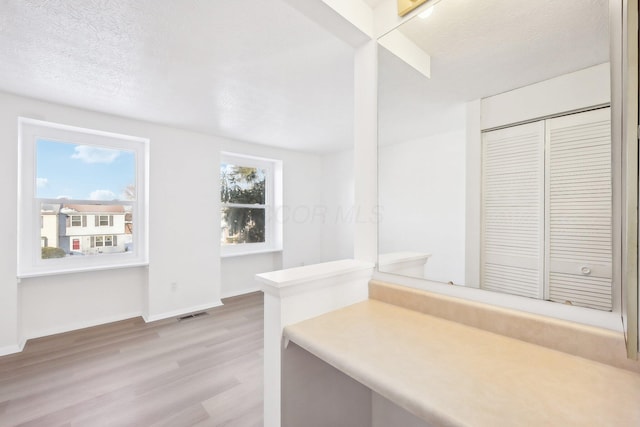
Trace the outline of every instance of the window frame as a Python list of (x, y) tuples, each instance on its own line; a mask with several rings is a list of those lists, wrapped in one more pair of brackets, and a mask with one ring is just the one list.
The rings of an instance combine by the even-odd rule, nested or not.
[[(265, 209), (265, 242), (233, 244), (223, 244), (221, 238), (218, 239), (220, 246), (220, 254), (222, 258), (229, 257), (271, 252), (281, 251), (283, 246), (282, 219), (277, 214), (282, 205), (282, 161), (278, 160), (222, 151), (218, 168), (224, 163), (246, 167), (261, 169), (265, 171), (265, 204), (248, 205), (235, 203), (224, 203), (220, 198), (221, 178), (218, 187), (218, 194), (220, 206), (218, 210), (220, 217), (218, 222), (222, 225), (222, 209), (229, 207), (259, 209)], [(222, 226), (220, 232), (222, 235)]]
[[(73, 227), (81, 227), (82, 225), (82, 215), (70, 215), (70, 226)], [(75, 218), (77, 218), (77, 222), (75, 219)]]
[[(22, 117), (18, 117), (18, 203), (17, 276), (20, 278), (96, 270), (133, 267), (148, 265), (148, 231), (149, 139), (103, 131), (84, 128)], [(135, 200), (104, 201), (71, 199), (68, 204), (87, 205), (107, 205), (130, 206), (136, 221), (133, 236), (133, 251), (122, 253), (113, 253), (82, 257), (67, 257), (42, 260), (41, 255), (41, 204), (56, 200), (38, 198), (37, 189), (37, 168), (36, 164), (37, 140), (46, 139), (63, 143), (94, 146), (132, 152), (135, 156)]]
[[(97, 227), (109, 227), (111, 223), (112, 225), (113, 219), (112, 221), (112, 216), (108, 215), (96, 214), (97, 220)], [(103, 220), (104, 218), (104, 222), (103, 224)]]

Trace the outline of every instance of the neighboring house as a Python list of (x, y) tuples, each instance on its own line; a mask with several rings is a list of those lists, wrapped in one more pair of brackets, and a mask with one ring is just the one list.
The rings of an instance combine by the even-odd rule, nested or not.
[(86, 254), (109, 253), (125, 252), (131, 249), (132, 235), (132, 214), (125, 211), (124, 206), (108, 205), (62, 205), (57, 212), (55, 208), (41, 211), (42, 225), (42, 246), (58, 247), (64, 250), (67, 254), (77, 253)]
[(59, 243), (58, 226), (58, 216), (59, 212), (52, 208), (46, 207), (41, 210), (41, 247), (58, 247)]

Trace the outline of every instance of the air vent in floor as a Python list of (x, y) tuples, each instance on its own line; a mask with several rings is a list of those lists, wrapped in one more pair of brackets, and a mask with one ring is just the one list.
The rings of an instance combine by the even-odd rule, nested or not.
[(199, 313), (194, 313), (182, 316), (177, 319), (179, 321), (181, 321), (199, 317), (204, 316), (209, 314), (206, 312), (197, 312)]

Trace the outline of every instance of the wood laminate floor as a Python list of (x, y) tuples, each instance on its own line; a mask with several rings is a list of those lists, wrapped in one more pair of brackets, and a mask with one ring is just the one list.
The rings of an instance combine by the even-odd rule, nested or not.
[(22, 353), (0, 357), (0, 426), (81, 427), (106, 426), (163, 426), (170, 427), (193, 426), (263, 426), (263, 296), (261, 292), (224, 300), (224, 306), (209, 310), (207, 315), (184, 320), (169, 319), (145, 324), (141, 317), (53, 336), (30, 340)]

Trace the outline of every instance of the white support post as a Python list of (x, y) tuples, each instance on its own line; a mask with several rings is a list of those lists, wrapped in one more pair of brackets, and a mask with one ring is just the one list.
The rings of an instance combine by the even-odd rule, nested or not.
[(368, 282), (371, 278), (374, 264), (353, 260), (341, 260), (260, 274), (256, 275), (256, 280), (260, 281), (264, 297), (264, 427), (281, 427), (281, 376), (282, 332), (284, 327), (367, 299), (368, 295)]

